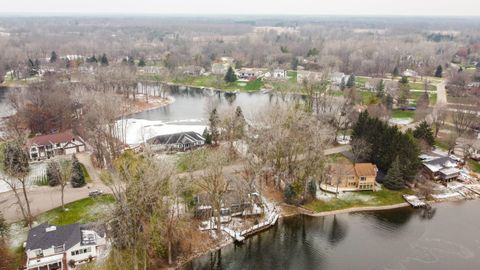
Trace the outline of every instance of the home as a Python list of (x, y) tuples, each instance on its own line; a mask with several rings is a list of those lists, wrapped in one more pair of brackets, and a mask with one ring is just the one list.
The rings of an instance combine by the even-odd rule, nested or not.
[(319, 72), (303, 70), (298, 70), (297, 73), (297, 83), (303, 83), (304, 81), (311, 82), (320, 82), (325, 79), (323, 73)]
[(178, 69), (183, 75), (196, 76), (202, 75), (205, 73), (205, 69), (203, 67), (199, 66), (188, 66), (184, 67), (179, 67)]
[(263, 70), (252, 68), (243, 68), (236, 71), (236, 74), (239, 80), (243, 80), (250, 81), (255, 80), (260, 77), (264, 75)]
[(281, 69), (274, 69), (272, 73), (272, 78), (275, 79), (286, 79), (288, 78), (288, 74), (287, 70)]
[(55, 226), (44, 223), (33, 228), (29, 231), (27, 241), (25, 245), (26, 260), (25, 269), (30, 270), (66, 270), (71, 268), (76, 265), (94, 260), (105, 251), (106, 245), (106, 236), (102, 226), (93, 225), (71, 224), (63, 226)]
[(415, 71), (410, 69), (406, 69), (402, 74), (403, 76), (410, 77), (417, 77), (418, 75), (419, 74)]
[(39, 160), (52, 157), (58, 155), (74, 154), (85, 151), (85, 144), (82, 139), (78, 136), (74, 135), (72, 130), (70, 129), (63, 132), (51, 134), (41, 135), (30, 138), (27, 142), (27, 147), (30, 160)]
[(220, 60), (216, 61), (213, 63), (212, 64), (212, 74), (219, 75), (225, 75), (230, 67), (234, 68), (235, 67), (234, 60), (232, 57), (221, 57)]
[(460, 171), (457, 166), (457, 161), (448, 156), (439, 156), (433, 155), (435, 156), (429, 155), (424, 154), (420, 156), (423, 164), (423, 174), (427, 177), (434, 180), (439, 180), (445, 183), (450, 182), (457, 179), (460, 173)]
[(147, 140), (148, 145), (149, 144), (153, 151), (165, 151), (163, 150), (172, 151), (186, 151), (198, 147), (205, 145), (205, 138), (202, 137), (202, 135), (192, 131), (188, 132), (182, 132), (157, 136)]
[(326, 185), (321, 185), (322, 189), (332, 192), (347, 191), (363, 191), (367, 190), (374, 191), (376, 190), (376, 179), (378, 170), (375, 164), (369, 163), (358, 163), (354, 165), (350, 164), (334, 164), (330, 166), (330, 168)]
[(333, 86), (337, 86), (337, 87), (341, 85), (342, 83), (342, 82), (346, 84), (350, 76), (351, 75), (347, 75), (341, 72), (333, 72), (330, 77), (330, 81), (332, 85)]

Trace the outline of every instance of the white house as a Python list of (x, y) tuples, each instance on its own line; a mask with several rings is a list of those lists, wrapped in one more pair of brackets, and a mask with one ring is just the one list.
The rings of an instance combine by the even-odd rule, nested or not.
[(249, 80), (247, 81), (255, 80), (258, 78), (262, 77), (264, 75), (263, 70), (254, 68), (243, 68), (236, 71), (236, 74), (240, 80)]
[(147, 141), (150, 146), (152, 150), (157, 151), (167, 150), (184, 151), (203, 146), (205, 143), (205, 138), (202, 137), (202, 135), (192, 131), (188, 132), (182, 132), (164, 135), (160, 135), (152, 138)]
[(415, 71), (410, 69), (406, 69), (402, 74), (404, 75), (402, 76), (411, 77), (417, 77), (418, 75), (419, 74)]
[(287, 70), (281, 69), (274, 69), (272, 73), (272, 78), (277, 79), (284, 79), (288, 78), (288, 74)]
[(26, 260), (25, 269), (30, 270), (66, 270), (71, 268), (68, 266), (76, 265), (94, 260), (105, 251), (106, 243), (106, 236), (103, 230), (100, 226), (91, 225), (71, 224), (59, 227), (53, 226), (47, 223), (43, 223), (31, 229), (29, 232), (27, 241), (25, 245)]
[(330, 81), (333, 87), (334, 86), (340, 86), (342, 83), (342, 81), (346, 84), (350, 76), (351, 75), (347, 75), (341, 72), (333, 72), (330, 77)]
[(212, 74), (219, 75), (225, 75), (230, 67), (234, 68), (234, 58), (230, 57), (221, 57), (219, 61), (214, 62), (212, 65)]
[(298, 70), (297, 73), (297, 83), (303, 83), (304, 81), (313, 82), (319, 82), (323, 80), (324, 78), (323, 73), (319, 72), (302, 70)]
[(52, 157), (56, 155), (73, 154), (85, 151), (85, 144), (82, 139), (78, 136), (74, 135), (71, 129), (63, 132), (36, 136), (28, 140), (27, 145), (30, 160), (38, 160)]

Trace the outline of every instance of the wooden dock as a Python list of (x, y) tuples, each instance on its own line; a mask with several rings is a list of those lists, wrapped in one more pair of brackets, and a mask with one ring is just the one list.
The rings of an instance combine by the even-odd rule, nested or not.
[(427, 203), (419, 198), (415, 195), (402, 195), (402, 196), (406, 202), (410, 204), (413, 208), (418, 208), (427, 207), (428, 205)]

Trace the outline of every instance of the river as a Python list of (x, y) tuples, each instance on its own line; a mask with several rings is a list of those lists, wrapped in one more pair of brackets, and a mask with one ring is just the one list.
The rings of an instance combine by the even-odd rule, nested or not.
[(183, 270), (204, 269), (260, 269), (264, 270), (275, 269), (320, 269), (325, 270), (360, 269), (410, 269), (435, 270), (444, 269), (467, 270), (480, 269), (480, 201), (468, 201), (455, 203), (434, 204), (434, 212), (427, 216), (424, 211), (407, 208), (376, 212), (355, 213), (321, 217), (296, 216), (279, 220), (278, 224), (269, 230), (248, 239), (241, 245), (230, 245), (220, 250), (198, 258), (185, 266)]

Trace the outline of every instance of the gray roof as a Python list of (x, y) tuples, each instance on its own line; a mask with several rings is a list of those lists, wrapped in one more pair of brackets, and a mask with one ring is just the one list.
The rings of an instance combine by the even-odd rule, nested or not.
[(65, 251), (77, 244), (81, 242), (81, 225), (77, 223), (63, 226), (59, 226), (54, 230), (46, 232), (48, 227), (52, 226), (47, 223), (43, 223), (29, 230), (26, 248), (26, 250), (45, 249), (51, 248), (53, 246), (61, 246), (65, 245)]
[(152, 138), (148, 140), (148, 143), (153, 144), (176, 144), (180, 143), (184, 144), (187, 143), (191, 143), (201, 141), (205, 141), (205, 139), (199, 134), (195, 132), (182, 132), (178, 133), (165, 135), (160, 135)]

